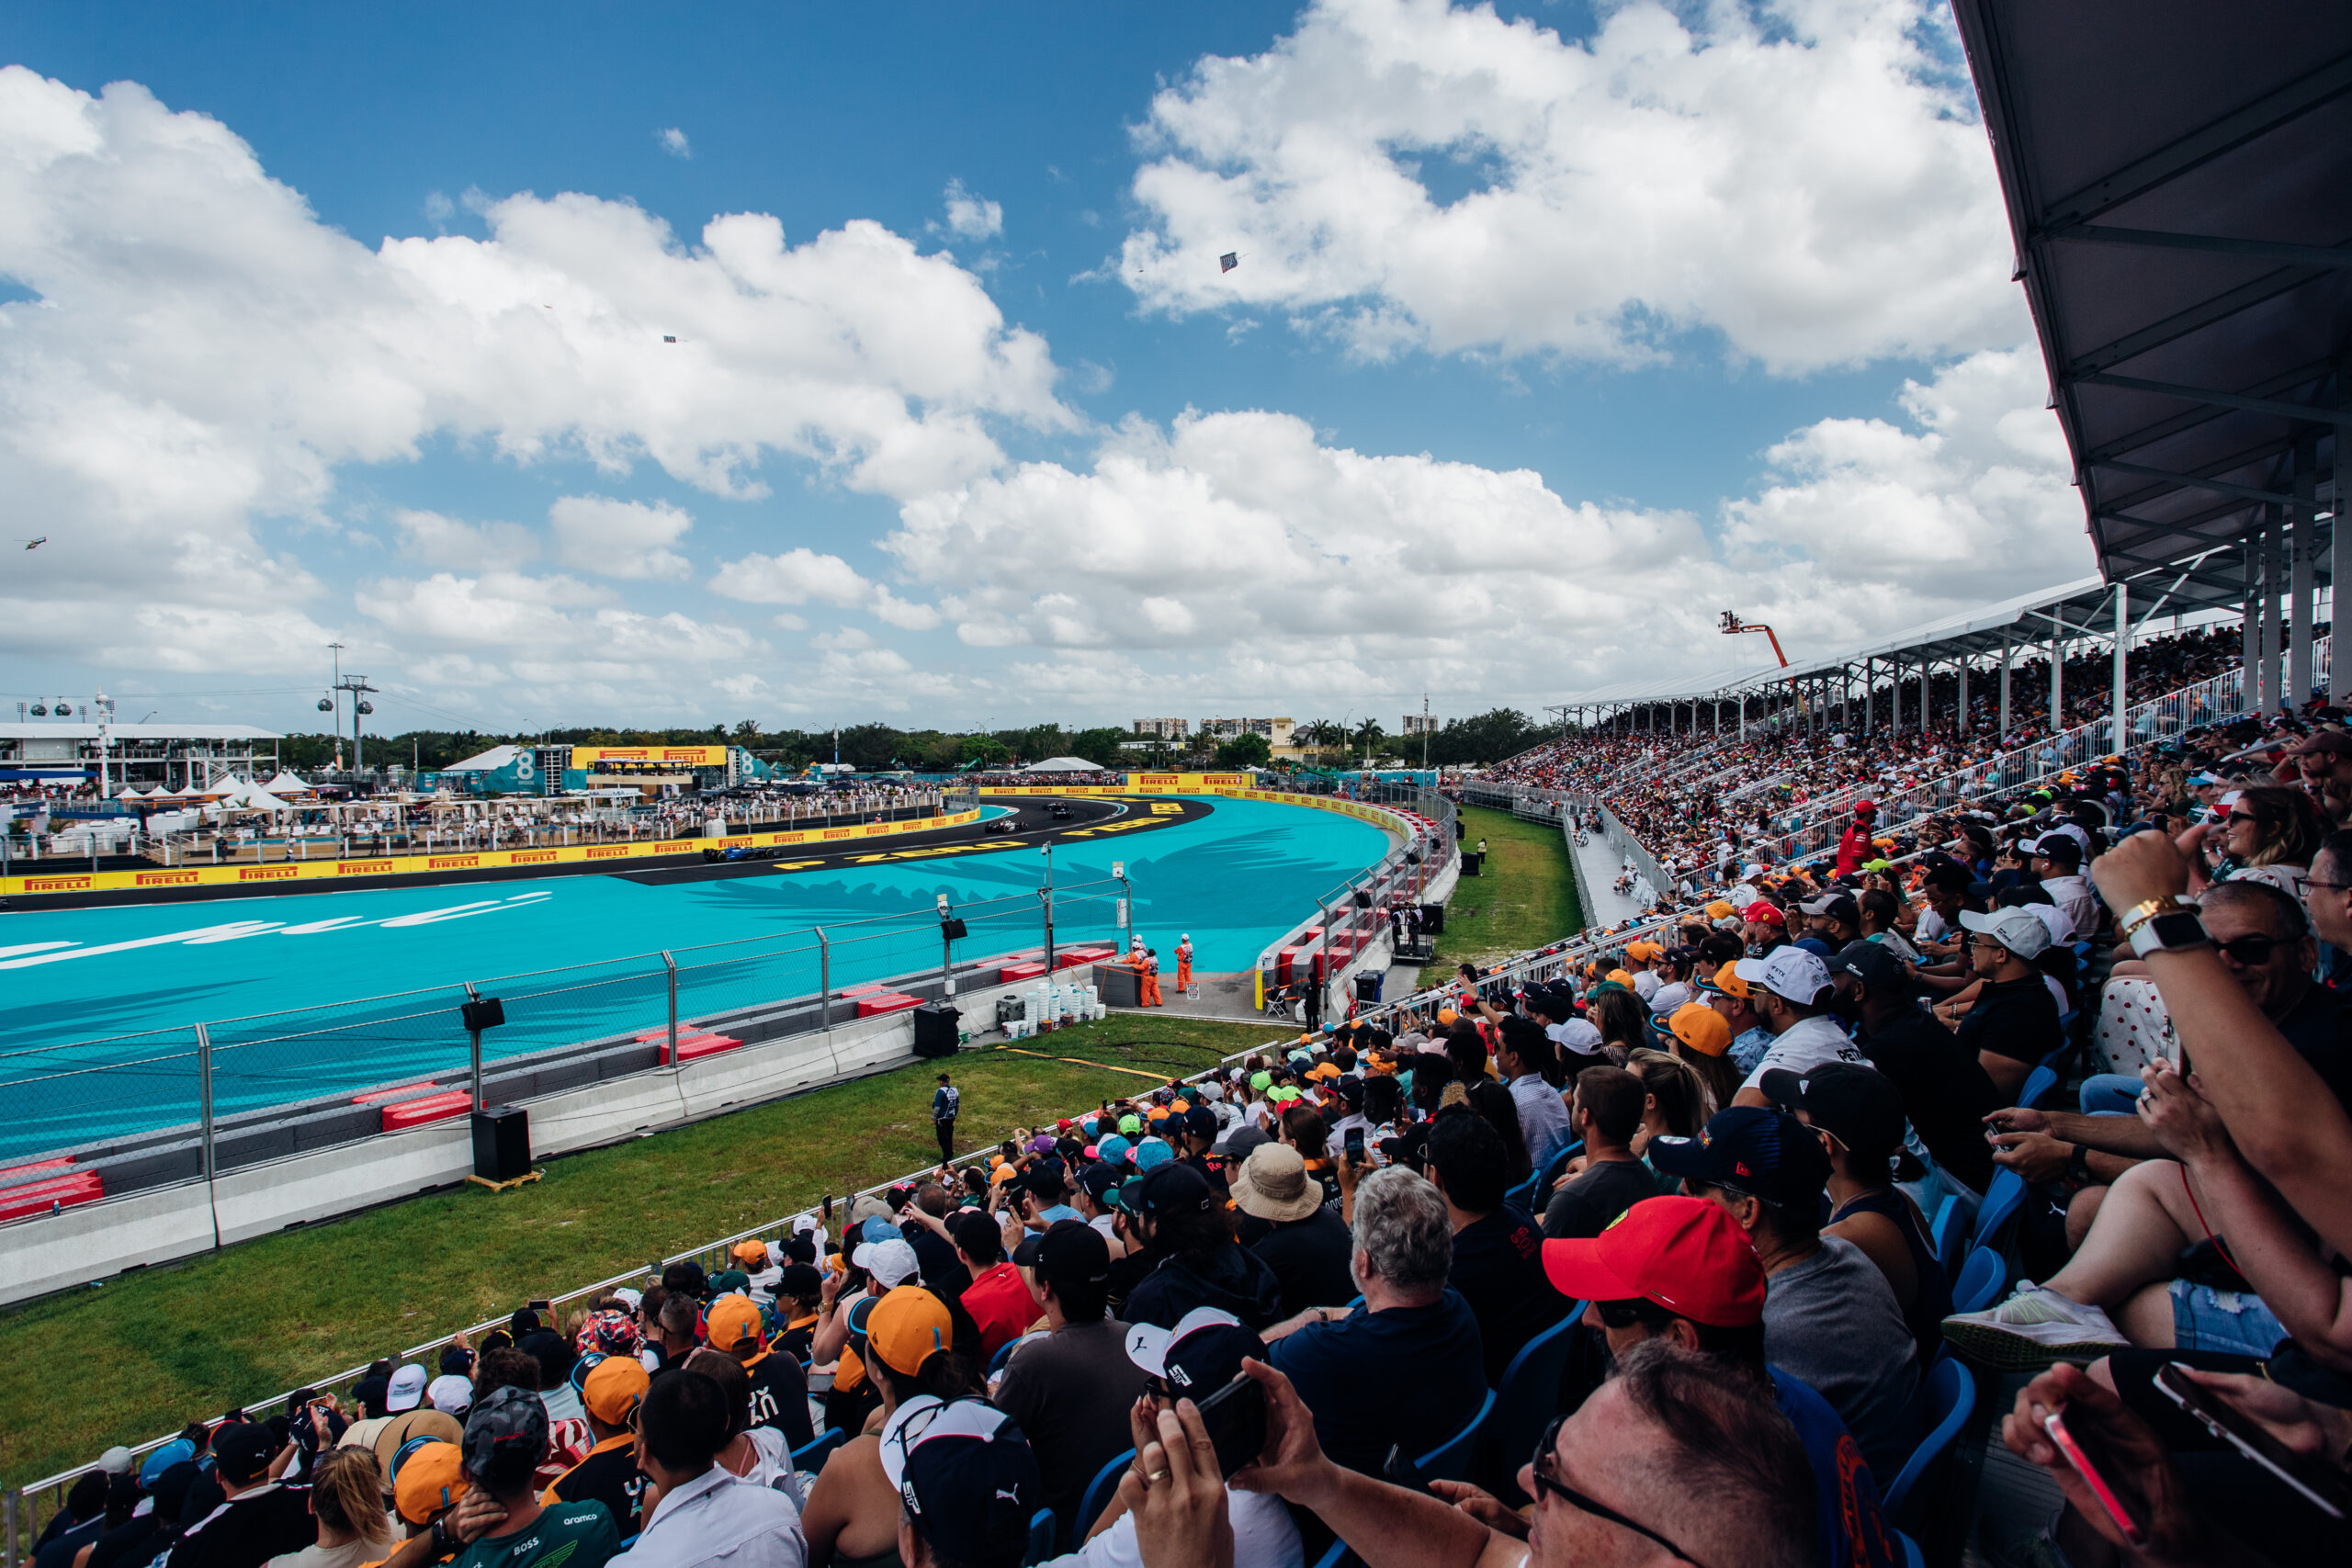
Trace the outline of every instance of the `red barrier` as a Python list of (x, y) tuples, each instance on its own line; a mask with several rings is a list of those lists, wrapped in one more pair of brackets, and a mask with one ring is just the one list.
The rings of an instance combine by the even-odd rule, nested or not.
[(382, 1110), (382, 1130), (389, 1133), (469, 1113), (472, 1104), (471, 1091), (459, 1089), (384, 1106)]
[(860, 997), (857, 1000), (857, 1016), (862, 1019), (914, 1008), (921, 1005), (919, 998), (894, 992), (884, 991)]
[(96, 1201), (104, 1197), (102, 1176), (95, 1170), (85, 1170), (29, 1183), (0, 1192), (0, 1221), (13, 1220)]
[[(680, 1063), (739, 1048), (744, 1043), (743, 1040), (706, 1032), (691, 1034), (682, 1032), (677, 1045), (676, 1061)], [(671, 1064), (666, 1041), (662, 1053), (665, 1065)]]
[(1047, 974), (1046, 965), (1041, 961), (1024, 961), (1004, 964), (1000, 971), (1000, 983), (1008, 984), (1039, 978)]
[(372, 1104), (437, 1089), (432, 1082), (421, 1082), (394, 1088), (377, 1089), (352, 1097), (352, 1104)]

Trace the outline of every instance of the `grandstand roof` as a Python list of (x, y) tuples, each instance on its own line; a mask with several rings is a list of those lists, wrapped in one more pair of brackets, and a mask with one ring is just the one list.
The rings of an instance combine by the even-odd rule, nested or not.
[[(116, 723), (111, 729), (117, 742), (190, 740), (276, 740), (283, 738), (277, 733), (242, 724)], [(102, 727), (96, 723), (33, 720), (28, 721), (0, 720), (0, 739), (57, 739), (98, 740)]]
[(2292, 0), (2083, 0), (2059, 6), (2029, 0), (1955, 0), (1954, 12), (1973, 72), (2018, 247), (2017, 265), (2051, 374), (2054, 407), (2069, 443), (2098, 565), (2109, 580), (2165, 570), (2219, 592), (2244, 592), (2245, 550), (2237, 543), (2269, 507), (2296, 507), (2296, 453), (2331, 506), (2337, 432), (2352, 416), (2344, 367), (2352, 332), (2352, 6)]

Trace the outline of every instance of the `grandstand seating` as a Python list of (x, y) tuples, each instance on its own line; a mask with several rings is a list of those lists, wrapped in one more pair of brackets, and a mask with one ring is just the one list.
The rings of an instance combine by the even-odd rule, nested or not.
[(1915, 1527), (1919, 1508), (1912, 1501), (1924, 1478), (1945, 1458), (1975, 1406), (1975, 1384), (1967, 1368), (1947, 1351), (1940, 1353), (1923, 1382), (1922, 1421), (1928, 1430), (1902, 1470), (1883, 1490), (1883, 1501), (1890, 1518), (1899, 1527)]

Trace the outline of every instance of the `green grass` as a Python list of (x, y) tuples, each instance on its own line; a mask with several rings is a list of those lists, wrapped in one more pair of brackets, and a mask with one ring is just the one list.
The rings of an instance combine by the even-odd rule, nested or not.
[[(500, 1194), (464, 1187), (288, 1231), (0, 1313), (0, 1480), (13, 1486), (93, 1460), (107, 1444), (141, 1442), (236, 1402), (255, 1401), (562, 1292), (814, 1205), (823, 1191), (840, 1195), (924, 1166), (937, 1156), (928, 1114), (934, 1069), (922, 1063), (621, 1145), (546, 1162), (544, 1180)], [(1050, 1034), (1023, 1047), (1098, 1066), (1002, 1051), (972, 1052), (952, 1064), (962, 1096), (961, 1141), (971, 1144), (1151, 1086), (1130, 1068), (1166, 1077), (1191, 1072), (1285, 1032), (1179, 1018), (1120, 1016)]]
[(1579, 930), (1583, 921), (1565, 839), (1558, 826), (1521, 821), (1505, 811), (1464, 805), (1460, 810), (1460, 837), (1466, 849), (1486, 839), (1488, 851), (1480, 876), (1460, 878), (1447, 910), (1445, 930), (1436, 942), (1437, 966), (1445, 969), (1464, 961), (1482, 963), (1542, 945)]

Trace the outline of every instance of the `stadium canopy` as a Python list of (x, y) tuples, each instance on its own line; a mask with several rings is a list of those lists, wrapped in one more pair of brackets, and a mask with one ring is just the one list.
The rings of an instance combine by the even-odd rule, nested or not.
[(1061, 773), (1085, 772), (1090, 773), (1102, 771), (1100, 765), (1081, 758), (1068, 755), (1046, 759), (1021, 769), (1023, 773)]
[[(2289, 693), (2308, 671), (2312, 602), (2318, 581), (2352, 576), (2352, 536), (2331, 527), (2347, 461), (2337, 434), (2352, 418), (2346, 362), (2352, 325), (2352, 6), (2297, 0), (1954, 0), (2016, 242), (2016, 271), (2032, 313), (2099, 569), (2110, 582), (2173, 573), (2270, 623), (2285, 597)], [(2276, 629), (2263, 632), (2268, 700), (2279, 694)], [(2352, 671), (2335, 670), (2339, 701)]]

